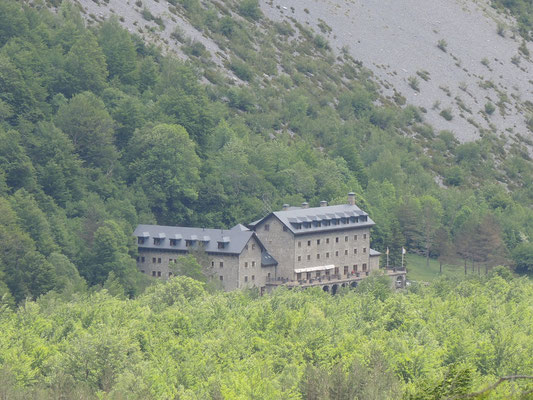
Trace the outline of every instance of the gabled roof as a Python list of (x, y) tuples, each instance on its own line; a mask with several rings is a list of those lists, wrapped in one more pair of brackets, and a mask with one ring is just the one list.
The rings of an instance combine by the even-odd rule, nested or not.
[(309, 208), (301, 208), (291, 207), (289, 210), (273, 212), (265, 217), (249, 225), (251, 229), (254, 229), (265, 221), (273, 216), (279, 219), (293, 234), (297, 235), (318, 232), (322, 232), (367, 227), (371, 227), (375, 224), (368, 215), (357, 206), (348, 204)]
[(373, 249), (369, 249), (369, 254), (371, 257), (374, 256), (379, 256), (382, 254), (378, 251)]
[[(147, 249), (179, 250), (188, 251), (191, 247), (187, 247), (185, 241), (191, 241), (202, 242), (205, 252), (233, 254), (241, 254), (245, 246), (254, 234), (254, 232), (249, 230), (242, 230), (242, 228), (237, 226), (230, 230), (212, 229), (189, 227), (180, 227), (153, 225), (138, 225), (133, 234), (134, 236), (146, 238), (144, 244), (138, 244), (139, 248)], [(159, 244), (154, 244), (153, 238), (157, 238), (162, 239)], [(219, 248), (219, 242), (223, 244), (223, 248)], [(170, 244), (172, 239), (173, 245)]]
[[(144, 249), (179, 251), (188, 251), (192, 248), (186, 246), (185, 240), (191, 241), (202, 242), (204, 250), (209, 253), (214, 253), (240, 255), (251, 238), (254, 237), (261, 249), (261, 265), (265, 267), (279, 264), (268, 252), (255, 233), (243, 225), (239, 224), (229, 230), (211, 229), (188, 227), (180, 227), (153, 225), (138, 225), (133, 234), (139, 238), (144, 238), (144, 243), (139, 243), (138, 247)], [(153, 238), (160, 238), (160, 244), (154, 244)], [(219, 248), (219, 243), (223, 245), (223, 248)], [(170, 241), (172, 239), (172, 246)]]

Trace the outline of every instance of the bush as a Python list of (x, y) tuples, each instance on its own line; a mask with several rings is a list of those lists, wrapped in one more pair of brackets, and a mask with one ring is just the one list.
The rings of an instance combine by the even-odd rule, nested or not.
[(420, 91), (419, 86), (419, 81), (417, 77), (415, 76), (410, 76), (408, 79), (408, 83), (410, 87), (414, 90), (418, 92)]
[(437, 43), (437, 47), (444, 52), (447, 52), (447, 44), (446, 40), (442, 39), (440, 39)]
[(261, 11), (259, 7), (259, 3), (258, 0), (243, 0), (240, 4), (238, 9), (241, 16), (249, 18), (256, 21), (260, 19), (262, 15)]
[(487, 102), (485, 105), (485, 111), (488, 115), (492, 115), (495, 110), (495, 106), (491, 102)]
[(439, 115), (440, 115), (445, 119), (448, 121), (450, 121), (453, 119), (453, 115), (450, 108), (446, 108), (441, 111)]
[(234, 72), (236, 76), (242, 80), (246, 81), (250, 81), (253, 77), (253, 73), (250, 67), (245, 63), (244, 62), (237, 59), (233, 59), (229, 65), (230, 69)]

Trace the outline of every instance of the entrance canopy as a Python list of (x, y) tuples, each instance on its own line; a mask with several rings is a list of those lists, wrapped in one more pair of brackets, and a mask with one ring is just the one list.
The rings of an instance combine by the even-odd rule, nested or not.
[(335, 265), (327, 265), (323, 266), (320, 266), (304, 268), (295, 269), (295, 273), (302, 273), (319, 271), (330, 270), (335, 268)]

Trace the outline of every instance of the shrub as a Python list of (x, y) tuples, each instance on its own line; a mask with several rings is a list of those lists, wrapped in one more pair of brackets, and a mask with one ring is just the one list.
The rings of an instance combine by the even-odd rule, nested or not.
[(244, 62), (237, 59), (233, 59), (229, 65), (230, 69), (234, 72), (236, 76), (242, 80), (249, 81), (253, 78), (253, 73), (250, 67), (245, 63)]
[(502, 22), (498, 22), (497, 27), (497, 32), (501, 37), (505, 37), (505, 26)]
[(446, 40), (442, 39), (440, 39), (437, 43), (437, 47), (444, 52), (447, 52), (447, 44)]
[(451, 121), (453, 118), (453, 116), (450, 108), (446, 108), (441, 111), (439, 115), (440, 115), (445, 119), (448, 121)]
[(410, 76), (408, 79), (408, 83), (411, 88), (416, 91), (419, 92), (419, 81), (417, 77), (415, 76)]
[(495, 107), (493, 103), (489, 102), (488, 101), (485, 105), (485, 111), (488, 115), (492, 115), (495, 110)]
[(259, 6), (258, 0), (243, 0), (240, 4), (238, 9), (241, 16), (253, 19), (254, 20), (258, 20), (261, 18), (262, 14), (260, 9)]

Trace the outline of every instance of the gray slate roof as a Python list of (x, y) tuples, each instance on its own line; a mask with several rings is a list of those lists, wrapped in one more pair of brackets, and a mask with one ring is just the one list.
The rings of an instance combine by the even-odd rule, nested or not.
[[(240, 254), (254, 233), (248, 229), (242, 230), (243, 226), (238, 225), (230, 230), (213, 229), (189, 227), (180, 227), (153, 225), (138, 225), (133, 234), (135, 237), (145, 237), (145, 244), (138, 244), (139, 248), (146, 249), (169, 250), (173, 251), (180, 250), (187, 251), (191, 249), (186, 246), (185, 240), (203, 241), (205, 251), (213, 253), (230, 254)], [(163, 238), (160, 244), (154, 244), (154, 238)], [(176, 245), (170, 246), (170, 239), (176, 239)], [(224, 243), (224, 249), (218, 248), (218, 242)]]
[(372, 256), (379, 256), (382, 254), (378, 251), (373, 249), (369, 249), (369, 255)]
[[(254, 222), (249, 225), (252, 229), (273, 215), (279, 219), (293, 234), (297, 235), (318, 232), (323, 232), (373, 226), (375, 223), (369, 218), (368, 214), (355, 205), (344, 204), (323, 207), (303, 208), (292, 207), (284, 211), (276, 211), (259, 220)], [(344, 219), (345, 223), (340, 222)]]

